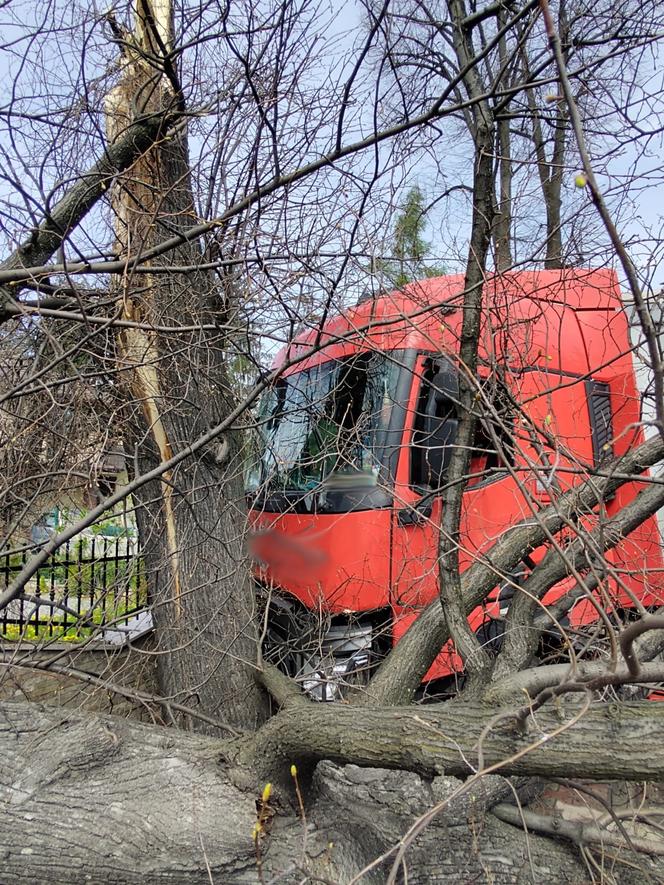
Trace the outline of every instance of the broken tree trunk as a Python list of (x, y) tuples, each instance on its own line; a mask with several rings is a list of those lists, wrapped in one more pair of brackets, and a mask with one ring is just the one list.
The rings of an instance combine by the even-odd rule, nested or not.
[[(257, 654), (257, 631), (253, 591), (243, 556), (244, 515), (240, 432), (232, 429), (221, 442), (142, 488), (137, 495), (137, 519), (156, 628), (161, 693), (207, 714), (244, 727), (253, 727), (262, 718), (263, 704), (253, 676)], [(140, 325), (120, 330), (117, 355), (128, 379), (125, 448), (142, 474), (159, 466), (229, 414), (232, 409), (231, 385), (226, 367), (227, 330), (225, 326), (226, 294), (205, 268), (199, 240), (184, 243), (161, 261), (161, 273), (134, 275), (129, 270), (116, 291), (124, 317)], [(130, 262), (166, 237), (189, 230), (197, 221), (191, 186), (186, 129), (182, 129), (153, 147), (116, 181), (113, 202), (118, 249)], [(130, 125), (137, 107), (161, 112), (174, 105), (182, 111), (184, 104), (170, 52), (171, 39), (170, 2), (152, 3), (137, 2), (135, 32), (124, 48), (124, 75), (107, 100), (107, 124), (110, 132)], [(171, 264), (175, 271), (169, 274), (162, 266)]]

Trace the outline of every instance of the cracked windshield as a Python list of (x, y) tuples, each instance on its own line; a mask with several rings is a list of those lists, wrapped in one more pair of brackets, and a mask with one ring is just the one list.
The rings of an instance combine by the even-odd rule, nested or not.
[(256, 461), (248, 476), (248, 488), (254, 491), (310, 491), (323, 484), (340, 486), (376, 485), (384, 451), (399, 370), (399, 363), (394, 354), (363, 353), (351, 357), (331, 361), (281, 379), (266, 394), (260, 409)]

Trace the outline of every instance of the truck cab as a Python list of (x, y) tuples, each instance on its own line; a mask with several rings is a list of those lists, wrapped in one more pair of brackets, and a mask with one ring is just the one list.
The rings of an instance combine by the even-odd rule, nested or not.
[[(361, 681), (439, 592), (437, 555), (440, 520), (446, 497), (446, 468), (455, 443), (459, 412), (459, 347), (464, 281), (462, 276), (447, 276), (409, 284), (401, 290), (365, 300), (316, 329), (298, 335), (274, 359), (277, 380), (265, 394), (257, 415), (253, 457), (247, 480), (255, 575), (267, 605), (266, 653), (319, 700), (339, 699), (347, 682)], [(463, 570), (513, 525), (551, 503), (557, 494), (588, 478), (602, 463), (642, 442), (639, 399), (617, 279), (610, 270), (519, 271), (486, 279), (478, 372), (475, 379), (478, 418), (464, 493), (459, 545)], [(605, 557), (611, 567), (602, 583), (603, 604), (618, 609), (662, 603), (664, 575), (656, 521), (652, 517)], [(504, 576), (468, 620), (483, 642), (499, 647), (502, 621), (519, 583), (545, 552), (536, 550), (513, 575)], [(463, 666), (450, 643), (434, 662), (426, 680), (454, 677)], [(588, 522), (614, 514), (638, 493), (636, 482), (620, 489)], [(594, 607), (583, 600), (569, 614), (573, 630), (598, 618)], [(570, 585), (565, 580), (548, 592), (543, 604), (554, 602)]]

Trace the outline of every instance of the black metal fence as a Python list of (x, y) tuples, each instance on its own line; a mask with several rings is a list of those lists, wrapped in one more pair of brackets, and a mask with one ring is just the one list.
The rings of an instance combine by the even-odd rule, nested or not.
[[(0, 613), (0, 635), (9, 638), (32, 638), (47, 637), (69, 639), (84, 638), (105, 626), (120, 623), (147, 606), (147, 587), (136, 543), (133, 539), (122, 538), (112, 539), (96, 537), (78, 539), (65, 545), (45, 563), (23, 588), (23, 592)], [(26, 550), (17, 554), (0, 554), (0, 592), (8, 587), (35, 550)]]

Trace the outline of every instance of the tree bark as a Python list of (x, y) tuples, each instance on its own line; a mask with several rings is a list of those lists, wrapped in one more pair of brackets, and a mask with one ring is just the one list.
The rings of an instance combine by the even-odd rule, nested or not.
[[(244, 558), (243, 533), (245, 522), (240, 431), (230, 428), (223, 441), (139, 490), (137, 516), (142, 551), (145, 557), (158, 645), (161, 693), (238, 727), (254, 728), (264, 713), (263, 701), (253, 675), (257, 657), (258, 632), (253, 590)], [(145, 473), (165, 463), (233, 411), (232, 387), (225, 361), (225, 297), (209, 270), (194, 270), (204, 262), (198, 241), (185, 239), (161, 263), (194, 268), (189, 274), (126, 275), (117, 293), (126, 319), (141, 321), (147, 328), (123, 328), (118, 337), (119, 359), (129, 371), (128, 398), (131, 403), (124, 449), (135, 452), (139, 472)], [(119, 251), (135, 260), (169, 234), (187, 232), (196, 222), (186, 131), (180, 131), (142, 157), (128, 175), (118, 178), (113, 199)], [(129, 62), (122, 80), (107, 99), (108, 130), (128, 125), (139, 99), (151, 110), (183, 103), (171, 81), (138, 58)], [(150, 8), (150, 4), (139, 4), (135, 42), (149, 52), (153, 38), (165, 54), (170, 40), (170, 3)], [(149, 329), (187, 329), (169, 334)], [(210, 726), (180, 721), (208, 731)]]
[[(460, 701), (431, 706), (366, 709), (347, 706), (311, 704), (281, 711), (260, 730), (251, 746), (251, 765), (266, 759), (273, 778), (280, 759), (284, 770), (293, 762), (327, 759), (342, 763), (412, 770), (427, 778), (444, 772), (462, 778), (482, 767), (499, 766), (502, 774), (555, 777), (642, 780), (664, 780), (664, 750), (657, 735), (664, 724), (664, 705), (647, 702), (586, 707), (585, 701), (573, 696), (563, 703), (539, 711), (522, 731), (515, 721), (516, 706), (497, 707)], [(638, 750), (647, 745), (647, 754)]]
[[(120, 720), (31, 705), (7, 703), (0, 706), (0, 745), (5, 763), (0, 774), (0, 811), (3, 820), (2, 881), (7, 885), (27, 882), (62, 885), (77, 881), (110, 885), (244, 883), (259, 882), (252, 832), (257, 816), (255, 801), (265, 784), (245, 762), (238, 744)], [(306, 827), (292, 795), (277, 792), (269, 802), (276, 814), (260, 845), (264, 882), (279, 874), (283, 882), (322, 881), (345, 884), (399, 842), (415, 821), (435, 808), (430, 822), (405, 853), (409, 882), (455, 883), (475, 880), (509, 884), (526, 881), (579, 882), (583, 871), (573, 849), (500, 822), (488, 813), (493, 804), (512, 800), (513, 791), (503, 778), (489, 775), (467, 788), (449, 772), (422, 778), (418, 773), (338, 766), (327, 761), (318, 766), (309, 786), (300, 778), (306, 807)], [(324, 741), (327, 728), (348, 738), (349, 756), (359, 741), (367, 742), (365, 765), (369, 760), (368, 738), (380, 739), (381, 729), (403, 737), (414, 758), (437, 745), (459, 771), (459, 748), (421, 723), (442, 725), (440, 714), (414, 710), (370, 714), (312, 704), (309, 716), (279, 716), (279, 735), (295, 750), (309, 741), (311, 728)], [(564, 738), (558, 751), (544, 744), (530, 758), (560, 759), (568, 772), (570, 741), (591, 766), (599, 754), (609, 760), (617, 746), (627, 765), (630, 758), (641, 776), (643, 765), (631, 741), (648, 740), (645, 722), (651, 722), (654, 765), (664, 771), (656, 737), (664, 712), (652, 705), (625, 706), (614, 717), (595, 710)], [(659, 867), (645, 857), (626, 854), (631, 865), (616, 869), (617, 882), (638, 882)], [(459, 719), (451, 734), (469, 748), (464, 732), (470, 723), (475, 734), (482, 719), (477, 710), (466, 713), (459, 706), (445, 717), (443, 729)], [(394, 853), (361, 877), (362, 883), (385, 883), (394, 859)], [(337, 744), (334, 754), (347, 755)]]

